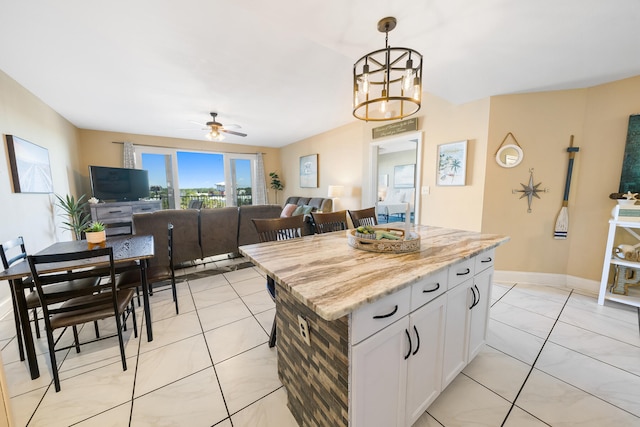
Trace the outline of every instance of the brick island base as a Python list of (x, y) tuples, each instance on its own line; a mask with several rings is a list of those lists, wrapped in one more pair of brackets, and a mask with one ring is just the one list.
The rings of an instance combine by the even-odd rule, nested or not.
[[(285, 289), (277, 284), (276, 303), (278, 369), (279, 378), (288, 392), (289, 408), (300, 426), (348, 426), (349, 422), (348, 408), (349, 404), (349, 344), (348, 315), (333, 321), (326, 321), (298, 301)], [(310, 347), (301, 337), (298, 326), (298, 314), (306, 319), (309, 325)]]

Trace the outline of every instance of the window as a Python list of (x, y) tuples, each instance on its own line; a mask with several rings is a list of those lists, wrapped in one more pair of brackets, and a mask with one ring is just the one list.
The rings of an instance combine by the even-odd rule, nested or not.
[(163, 208), (187, 208), (191, 200), (201, 200), (203, 208), (215, 208), (229, 206), (251, 205), (254, 201), (252, 195), (255, 194), (255, 155), (248, 154), (197, 152), (145, 146), (135, 146), (137, 165), (149, 171), (151, 197), (161, 199), (163, 203)]

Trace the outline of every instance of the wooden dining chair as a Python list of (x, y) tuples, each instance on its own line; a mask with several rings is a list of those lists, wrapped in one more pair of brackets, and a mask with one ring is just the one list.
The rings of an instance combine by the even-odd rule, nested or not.
[[(168, 238), (167, 242), (168, 256), (166, 260), (157, 260), (146, 268), (147, 282), (150, 286), (155, 283), (166, 281), (170, 282), (172, 290), (173, 298), (175, 304), (176, 314), (179, 314), (179, 308), (177, 294), (175, 275), (173, 240), (173, 224), (167, 223), (167, 234)], [(122, 272), (117, 279), (117, 285), (118, 289), (136, 289), (136, 293), (142, 285), (140, 267), (126, 270)]]
[[(267, 219), (252, 219), (259, 237), (260, 242), (264, 242), (286, 240), (302, 237), (305, 232), (304, 215), (297, 215), (297, 216)], [(271, 298), (275, 301), (276, 293), (275, 282), (272, 277), (267, 276), (267, 290)], [(269, 340), (269, 347), (274, 347), (276, 342), (276, 320), (274, 315), (274, 319)]]
[(362, 226), (373, 226), (378, 224), (376, 212), (374, 207), (357, 210), (349, 210), (348, 212), (354, 227), (355, 228)]
[[(14, 281), (10, 281), (15, 325), (17, 334), (16, 337), (19, 348), (19, 352), (20, 360), (25, 360), (22, 334), (20, 322), (20, 314), (16, 302), (16, 296), (15, 292), (20, 291), (24, 292), (24, 288), (30, 291), (25, 297), (28, 317), (28, 311), (31, 310), (33, 317), (32, 319), (37, 337), (40, 338), (40, 334), (37, 310), (40, 306), (40, 302), (34, 288), (32, 279), (29, 277), (22, 281), (22, 290), (17, 290)], [(27, 254), (24, 243), (23, 237), (20, 236), (15, 239), (10, 240), (0, 244), (0, 256), (4, 270), (20, 262), (26, 262)]]
[[(34, 282), (42, 307), (52, 372), (56, 392), (60, 391), (60, 382), (55, 352), (59, 350), (75, 347), (77, 352), (80, 352), (80, 343), (78, 337), (77, 325), (115, 317), (123, 370), (127, 370), (122, 333), (122, 327), (127, 324), (120, 321), (120, 317), (129, 310), (132, 316), (134, 333), (137, 338), (137, 327), (133, 301), (133, 289), (120, 290), (116, 289), (113, 249), (108, 247), (76, 252), (45, 255), (31, 255), (27, 257)], [(53, 332), (57, 329), (72, 327), (74, 338), (73, 345), (56, 349), (55, 346), (60, 338), (54, 341)], [(87, 279), (100, 281), (93, 287), (77, 286)]]
[(324, 213), (315, 212), (311, 212), (315, 231), (318, 234), (320, 234), (337, 231), (348, 229), (347, 222), (347, 213), (346, 209), (341, 211)]

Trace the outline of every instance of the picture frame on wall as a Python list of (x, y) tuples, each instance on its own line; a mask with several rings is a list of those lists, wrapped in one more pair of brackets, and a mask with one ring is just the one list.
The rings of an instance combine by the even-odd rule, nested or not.
[(53, 193), (53, 186), (49, 156), (47, 149), (15, 136), (16, 135), (6, 135), (7, 146), (12, 176), (13, 188), (15, 193)]
[(300, 188), (318, 188), (318, 154), (310, 154), (312, 155), (300, 156)]
[(467, 140), (464, 140), (438, 145), (438, 160), (436, 184), (440, 186), (466, 186), (467, 147)]
[(405, 165), (400, 165), (394, 166), (394, 182), (393, 184), (394, 188), (414, 188), (415, 184), (415, 164), (407, 164)]

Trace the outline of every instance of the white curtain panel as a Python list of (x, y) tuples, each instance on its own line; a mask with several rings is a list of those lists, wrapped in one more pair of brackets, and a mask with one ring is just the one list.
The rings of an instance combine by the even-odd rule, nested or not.
[(135, 150), (133, 144), (130, 142), (123, 142), (123, 164), (124, 168), (129, 168), (134, 169), (136, 165), (135, 156)]
[(253, 205), (263, 205), (268, 203), (267, 196), (267, 192), (263, 159), (262, 153), (256, 153), (256, 179), (255, 190), (256, 194), (253, 197)]

